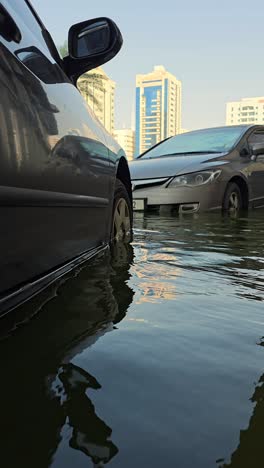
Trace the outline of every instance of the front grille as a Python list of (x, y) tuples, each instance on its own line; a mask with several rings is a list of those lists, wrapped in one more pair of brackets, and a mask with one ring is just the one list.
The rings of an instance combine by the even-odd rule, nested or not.
[(132, 180), (132, 187), (133, 191), (135, 191), (139, 189), (148, 188), (156, 186), (162, 185), (168, 181), (170, 179), (167, 177), (165, 178), (154, 179), (136, 180)]

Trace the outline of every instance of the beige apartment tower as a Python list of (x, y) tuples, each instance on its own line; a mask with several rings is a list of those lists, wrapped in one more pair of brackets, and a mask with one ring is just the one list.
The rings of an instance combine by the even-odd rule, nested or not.
[(134, 158), (135, 148), (135, 134), (134, 130), (128, 128), (124, 128), (124, 129), (115, 130), (114, 135), (114, 136), (116, 140), (123, 149), (125, 152), (128, 160), (132, 160)]
[(79, 78), (78, 83), (78, 87), (86, 101), (92, 109), (97, 117), (112, 136), (114, 133), (114, 109), (115, 87), (115, 82), (108, 77), (101, 67), (99, 67), (86, 73)]
[(264, 124), (264, 96), (260, 97), (244, 98), (239, 101), (229, 102), (226, 105), (226, 125), (257, 124)]

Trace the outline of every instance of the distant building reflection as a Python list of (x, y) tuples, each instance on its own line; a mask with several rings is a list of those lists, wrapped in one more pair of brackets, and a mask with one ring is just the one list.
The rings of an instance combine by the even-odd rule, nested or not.
[(6, 467), (21, 466), (47, 468), (55, 461), (65, 425), (72, 430), (68, 446), (81, 452), (91, 459), (94, 467), (105, 466), (119, 451), (112, 439), (112, 429), (96, 412), (89, 390), (99, 390), (101, 386), (97, 379), (86, 370), (74, 365), (71, 361), (76, 355), (91, 346), (102, 336), (115, 328), (115, 324), (121, 321), (133, 299), (134, 293), (127, 283), (130, 266), (133, 261), (133, 248), (129, 245), (115, 245), (110, 253), (104, 254), (102, 258), (97, 258), (76, 274), (71, 276), (42, 297), (42, 304), (39, 297), (17, 312), (17, 319), (25, 319), (41, 308), (41, 313), (19, 330), (10, 338), (0, 341), (0, 363), (2, 371), (0, 398), (1, 424), (0, 428), (1, 446), (1, 464)]
[(139, 293), (138, 297), (136, 299), (136, 304), (147, 303), (155, 303), (161, 300), (175, 300), (178, 294), (177, 289), (177, 284), (171, 281), (171, 279), (180, 276), (181, 272), (180, 268), (172, 267), (174, 268), (170, 270), (169, 263), (172, 259), (175, 263), (175, 253), (171, 254), (162, 252), (155, 252), (155, 250), (147, 249), (141, 247), (137, 254), (138, 261), (136, 265), (132, 267), (134, 278), (138, 278), (140, 280), (138, 285)]
[[(1, 96), (0, 112), (1, 128), (0, 126), (1, 148), (3, 163), (8, 171), (19, 172), (26, 164), (35, 165), (35, 155), (39, 153), (42, 147), (42, 154), (38, 156), (44, 158), (49, 149), (49, 145), (47, 141), (47, 135), (54, 137), (58, 136), (58, 127), (55, 114), (59, 112), (55, 105), (51, 104), (45, 91), (43, 86), (29, 73), (23, 73), (20, 66), (14, 58), (8, 53), (4, 47), (0, 47), (1, 57), (1, 68), (0, 83), (4, 91)], [(30, 70), (34, 62), (34, 73), (36, 66), (39, 75), (40, 71), (47, 75), (50, 75), (50, 69), (47, 70), (47, 61), (55, 75), (50, 82), (57, 83), (59, 78), (62, 80), (59, 76), (59, 67), (52, 66), (47, 59), (43, 64), (43, 55), (36, 47), (29, 50), (25, 49), (18, 50), (17, 54), (23, 54), (21, 61), (27, 60), (26, 65)], [(32, 161), (32, 154), (34, 157)]]
[(149, 214), (135, 219), (135, 227), (139, 229), (137, 247), (137, 256), (139, 260), (133, 268), (133, 275), (138, 276), (141, 280), (138, 286), (141, 292), (140, 302), (153, 302), (158, 298), (174, 299), (183, 291), (178, 291), (177, 277), (183, 277), (190, 272), (197, 273), (200, 277), (204, 273), (209, 277), (216, 274), (223, 280), (218, 283), (221, 287), (226, 283), (232, 285), (232, 294), (238, 297), (260, 302), (264, 300), (263, 291), (264, 278), (263, 273), (263, 239), (260, 237), (263, 227), (260, 223), (260, 218), (254, 219), (254, 212), (245, 212), (241, 218), (234, 218), (227, 216), (223, 216), (219, 213), (213, 214), (202, 213), (193, 217), (183, 217), (175, 216), (165, 217)]

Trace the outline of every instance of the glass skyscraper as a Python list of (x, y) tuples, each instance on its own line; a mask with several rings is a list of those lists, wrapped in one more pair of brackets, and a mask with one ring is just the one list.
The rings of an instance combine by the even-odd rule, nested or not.
[(136, 80), (136, 155), (140, 154), (157, 143), (170, 136), (180, 133), (181, 129), (181, 81), (177, 80), (175, 76), (166, 71), (163, 66), (155, 66), (153, 72), (145, 75), (137, 75)]

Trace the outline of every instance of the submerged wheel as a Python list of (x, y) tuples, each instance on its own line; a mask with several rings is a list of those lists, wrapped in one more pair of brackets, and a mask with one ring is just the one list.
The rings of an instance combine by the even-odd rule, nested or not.
[(111, 240), (118, 241), (122, 241), (127, 243), (132, 240), (132, 219), (133, 219), (131, 202), (127, 191), (124, 185), (121, 181), (117, 179), (116, 182), (115, 188), (112, 219)]
[(227, 187), (223, 201), (223, 210), (227, 212), (234, 213), (235, 213), (239, 212), (242, 208), (242, 197), (241, 192), (239, 187), (236, 183), (232, 182), (227, 185)]

